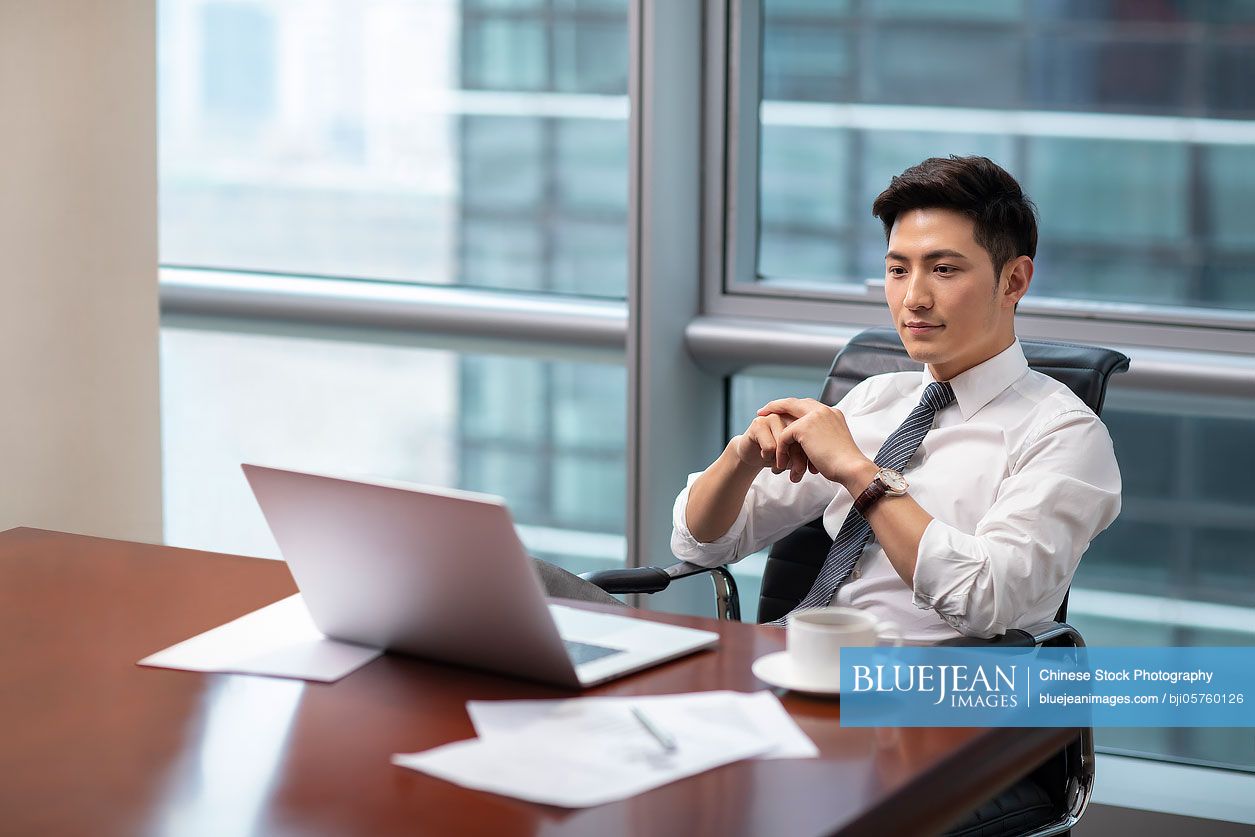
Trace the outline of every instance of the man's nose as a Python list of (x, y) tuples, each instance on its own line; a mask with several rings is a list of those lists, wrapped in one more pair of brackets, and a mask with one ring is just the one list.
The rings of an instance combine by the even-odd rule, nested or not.
[(910, 309), (925, 308), (931, 307), (932, 302), (930, 282), (926, 273), (921, 271), (913, 271), (909, 278), (903, 301), (904, 306)]

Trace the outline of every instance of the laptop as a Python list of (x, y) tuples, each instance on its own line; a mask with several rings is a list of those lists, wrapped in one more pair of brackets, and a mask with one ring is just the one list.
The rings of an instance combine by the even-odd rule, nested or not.
[(318, 629), (330, 638), (571, 688), (589, 687), (717, 644), (715, 633), (571, 607), (547, 599), (533, 563), (520, 542), (504, 500), (493, 496), (393, 482), (347, 479), (246, 464), (241, 466)]

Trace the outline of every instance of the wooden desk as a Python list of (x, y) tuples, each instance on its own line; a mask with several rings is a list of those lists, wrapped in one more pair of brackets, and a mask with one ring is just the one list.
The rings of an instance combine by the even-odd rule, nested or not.
[[(389, 763), (391, 753), (417, 751), (474, 735), (463, 705), (467, 699), (563, 697), (559, 690), (389, 654), (335, 684), (147, 669), (134, 665), (142, 657), (296, 591), (286, 566), (277, 562), (15, 528), (0, 538), (0, 834), (404, 834), (769, 835), (828, 833), (894, 835), (936, 832), (1066, 743), (1071, 730), (955, 729), (841, 729), (838, 703), (786, 695), (784, 704), (823, 753), (818, 760), (744, 761), (621, 802), (573, 812), (462, 789)], [(721, 647), (591, 690), (589, 694), (643, 694), (765, 687), (749, 672), (752, 660), (784, 645), (779, 629), (660, 615), (662, 621), (719, 630)]]

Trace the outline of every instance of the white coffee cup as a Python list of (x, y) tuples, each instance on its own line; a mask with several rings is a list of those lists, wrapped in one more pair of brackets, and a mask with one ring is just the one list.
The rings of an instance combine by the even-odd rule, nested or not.
[(845, 607), (824, 607), (804, 610), (790, 614), (787, 624), (787, 650), (793, 669), (806, 680), (839, 689), (840, 673), (840, 652), (843, 647), (871, 647), (886, 641), (899, 646), (902, 641), (901, 631), (895, 623), (880, 620), (861, 610)]

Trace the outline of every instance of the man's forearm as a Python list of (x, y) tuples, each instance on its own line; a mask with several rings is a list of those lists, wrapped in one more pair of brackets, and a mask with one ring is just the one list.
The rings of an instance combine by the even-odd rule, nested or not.
[(908, 587), (914, 588), (914, 576), (920, 543), (924, 533), (933, 518), (908, 494), (901, 497), (885, 497), (868, 512), (868, 521), (891, 564)]
[[(915, 570), (919, 547), (924, 532), (933, 518), (908, 493), (900, 497), (886, 496), (874, 504), (867, 514), (867, 520), (892, 566), (908, 587), (913, 587)], [(842, 477), (842, 482), (850, 496), (857, 498), (874, 478), (878, 469), (874, 463), (869, 460)]]
[(706, 543), (716, 540), (727, 532), (739, 514), (750, 487), (761, 468), (757, 466), (745, 464), (734, 452), (735, 440), (728, 445), (720, 456), (693, 484), (689, 491), (685, 515), (685, 522), (691, 535), (700, 542)]

